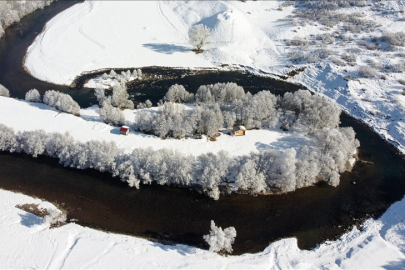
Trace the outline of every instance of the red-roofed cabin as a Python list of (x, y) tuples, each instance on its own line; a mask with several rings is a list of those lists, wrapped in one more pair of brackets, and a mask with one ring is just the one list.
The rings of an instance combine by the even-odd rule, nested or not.
[(128, 135), (129, 133), (129, 127), (125, 126), (122, 126), (120, 129), (120, 134), (123, 135)]

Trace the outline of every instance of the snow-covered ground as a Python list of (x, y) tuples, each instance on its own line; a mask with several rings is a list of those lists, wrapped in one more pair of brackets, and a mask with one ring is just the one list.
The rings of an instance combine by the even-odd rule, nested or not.
[[(97, 105), (80, 111), (80, 117), (58, 111), (53, 108), (41, 103), (34, 103), (10, 98), (0, 97), (0, 123), (13, 128), (15, 131), (19, 131), (43, 129), (47, 132), (56, 132), (63, 133), (68, 132), (77, 140), (84, 142), (91, 140), (98, 140), (115, 141), (118, 147), (128, 152), (135, 148), (145, 148), (150, 147), (156, 150), (165, 148), (196, 156), (207, 152), (217, 153), (222, 150), (227, 151), (230, 155), (235, 156), (243, 155), (267, 149), (271, 149), (284, 150), (288, 148), (293, 148), (297, 149), (303, 145), (310, 143), (310, 139), (301, 132), (297, 131), (284, 132), (279, 128), (275, 128), (267, 130), (255, 130), (247, 131), (245, 136), (236, 137), (224, 133), (217, 137), (215, 141), (211, 141), (205, 136), (200, 139), (191, 138), (178, 140), (173, 138), (168, 138), (163, 140), (154, 135), (149, 135), (139, 132), (132, 132), (127, 136), (123, 136), (119, 134), (119, 127), (115, 127), (105, 124), (100, 118)], [(132, 126), (138, 110), (124, 110), (127, 126)], [(143, 110), (156, 110), (156, 107)]]
[[(177, 67), (216, 67), (223, 64), (243, 65), (258, 73), (262, 71), (285, 75), (291, 68), (284, 40), (290, 40), (295, 36), (306, 37), (331, 32), (318, 24), (294, 25), (282, 19), (293, 12), (293, 6), (280, 9), (277, 1), (128, 1), (88, 1), (71, 8), (52, 19), (44, 31), (29, 49), (25, 65), (36, 78), (59, 84), (69, 84), (82, 72), (105, 68), (131, 68), (155, 65)], [(16, 204), (33, 202), (32, 198), (0, 190), (2, 243), (11, 243), (3, 246), (0, 258), (1, 266), (7, 268), (200, 268), (359, 269), (397, 269), (405, 267), (405, 200), (396, 203), (378, 220), (367, 220), (361, 231), (354, 229), (336, 241), (324, 243), (312, 251), (299, 251), (295, 239), (286, 239), (275, 242), (259, 254), (223, 257), (187, 246), (165, 246), (136, 238), (95, 231), (72, 224), (51, 231), (41, 220), (16, 208)], [(401, 93), (403, 87), (396, 80), (405, 78), (404, 73), (388, 73), (383, 80), (380, 73), (374, 78), (358, 78), (356, 66), (339, 67), (327, 59), (318, 63), (308, 64), (305, 71), (290, 79), (334, 100), (348, 113), (363, 121), (405, 153), (404, 97)], [(73, 136), (82, 140), (97, 139), (116, 140), (121, 147), (128, 148), (146, 144), (150, 136), (120, 136), (98, 120), (95, 108), (81, 110), (82, 117), (70, 116), (39, 105), (0, 98), (0, 122), (20, 130), (44, 129), (48, 131), (71, 131)], [(385, 13), (374, 12), (370, 6), (347, 8), (346, 12), (358, 12), (379, 23), (369, 35), (380, 35), (384, 31), (394, 32), (405, 30), (403, 1), (383, 1)], [(152, 147), (158, 149), (168, 142), (172, 145), (178, 145), (178, 150), (187, 153), (202, 151), (218, 151), (217, 146), (221, 145), (238, 154), (258, 149), (255, 138), (247, 136), (235, 145), (223, 134), (215, 143), (200, 140), (178, 141), (153, 139)], [(190, 26), (197, 23), (207, 24), (213, 34), (213, 41), (202, 55), (193, 53), (187, 41), (187, 32)], [(366, 65), (371, 60), (387, 63), (396, 62), (396, 52), (375, 53), (363, 50), (357, 53), (357, 65)], [(341, 53), (359, 46), (355, 43), (363, 37), (353, 34), (354, 41), (349, 44), (333, 44), (330, 48)], [(289, 138), (273, 136), (263, 143), (267, 146)], [(127, 112), (127, 119), (133, 118), (134, 112)], [(344, 80), (347, 75), (355, 78), (348, 81)]]
[(335, 242), (327, 242), (310, 251), (300, 250), (297, 246), (296, 238), (284, 239), (271, 244), (262, 252), (255, 254), (248, 254), (224, 257), (208, 251), (183, 245), (168, 246), (133, 237), (102, 232), (77, 225), (73, 223), (57, 228), (49, 229), (49, 224), (41, 218), (18, 209), (15, 205), (28, 203), (37, 204), (43, 208), (54, 208), (51, 204), (27, 196), (6, 191), (0, 189), (0, 243), (1, 241), (0, 256), (1, 268), (8, 269), (149, 269), (165, 268), (174, 269), (180, 268), (197, 269), (402, 269), (405, 265), (405, 225), (402, 221), (405, 211), (405, 201), (393, 204), (389, 209), (379, 220), (367, 220), (360, 231), (354, 228)]

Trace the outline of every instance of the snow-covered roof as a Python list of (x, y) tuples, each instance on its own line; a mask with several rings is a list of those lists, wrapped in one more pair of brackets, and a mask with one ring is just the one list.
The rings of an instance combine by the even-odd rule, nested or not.
[(244, 126), (240, 125), (239, 126), (235, 126), (233, 129), (233, 131), (242, 130), (246, 130), (246, 128)]

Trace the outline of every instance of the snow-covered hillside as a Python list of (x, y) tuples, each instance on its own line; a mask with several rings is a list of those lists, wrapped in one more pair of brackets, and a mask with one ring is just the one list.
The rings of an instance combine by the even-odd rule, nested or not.
[[(37, 78), (59, 84), (70, 84), (80, 72), (106, 68), (124, 68), (148, 66), (191, 67), (211, 67), (223, 64), (241, 64), (269, 71), (285, 66), (285, 60), (278, 51), (282, 43), (273, 41), (279, 39), (278, 35), (286, 28), (285, 23), (277, 22), (287, 13), (274, 11), (278, 5), (277, 1), (253, 2), (187, 1), (87, 1), (73, 7), (52, 19), (47, 25), (45, 30), (29, 49), (25, 64), (26, 68)], [(192, 48), (188, 41), (188, 31), (190, 26), (197, 23), (206, 24), (212, 31), (212, 42), (201, 56), (191, 51)]]

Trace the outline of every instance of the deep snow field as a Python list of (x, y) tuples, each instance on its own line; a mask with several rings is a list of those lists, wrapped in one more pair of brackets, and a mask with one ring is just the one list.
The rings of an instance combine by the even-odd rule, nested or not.
[[(25, 64), (30, 73), (39, 79), (59, 84), (71, 84), (76, 76), (83, 72), (104, 68), (135, 68), (152, 65), (175, 67), (217, 67), (222, 64), (247, 67), (256, 74), (271, 73), (281, 75), (305, 65), (305, 71), (289, 79), (336, 101), (342, 109), (371, 127), (405, 154), (405, 97), (401, 95), (402, 87), (396, 80), (405, 78), (403, 73), (379, 73), (373, 78), (359, 78), (356, 69), (372, 60), (383, 62), (396, 62), (396, 55), (404, 50), (376, 53), (362, 50), (357, 54), (357, 66), (338, 66), (325, 58), (318, 63), (293, 65), (286, 55), (293, 49), (284, 42), (298, 36), (305, 38), (332, 31), (316, 24), (296, 25), (284, 19), (293, 12), (294, 6), (279, 9), (280, 1), (187, 1), (87, 1), (76, 5), (52, 19), (43, 32), (29, 49)], [(262, 253), (223, 257), (203, 250), (182, 245), (166, 246), (141, 239), (97, 231), (72, 224), (51, 230), (42, 219), (17, 209), (15, 205), (40, 201), (23, 195), (0, 190), (0, 221), (2, 247), (0, 255), (1, 268), (256, 268), (279, 269), (405, 269), (405, 200), (396, 203), (378, 220), (368, 219), (360, 230), (354, 228), (336, 241), (325, 243), (310, 251), (299, 250), (295, 239), (284, 239), (271, 244)], [(185, 154), (196, 154), (223, 149), (238, 155), (258, 150), (258, 142), (268, 146), (280, 145), (280, 141), (295, 142), (289, 135), (281, 136), (275, 131), (255, 131), (242, 138), (221, 135), (216, 142), (209, 142), (204, 138), (200, 140), (161, 140), (148, 135), (117, 136), (117, 129), (99, 122), (96, 107), (81, 109), (81, 118), (57, 112), (45, 106), (0, 97), (0, 122), (20, 130), (44, 129), (48, 131), (69, 131), (76, 139), (84, 141), (91, 139), (115, 140), (120, 147), (127, 149), (139, 146), (149, 146), (158, 149), (168, 145)], [(385, 14), (372, 10), (371, 6), (344, 8), (342, 12), (360, 12), (367, 18), (377, 21), (380, 26), (376, 26), (369, 35), (405, 30), (405, 21), (397, 19), (405, 15), (400, 12), (405, 4), (401, 1), (383, 1)], [(211, 29), (213, 41), (201, 55), (193, 53), (187, 39), (188, 27), (201, 22)], [(350, 44), (337, 42), (328, 46), (339, 53), (358, 46), (355, 42), (363, 37), (359, 33)], [(127, 121), (132, 121), (135, 111), (125, 111)], [(347, 76), (353, 77), (348, 82), (343, 78)], [(47, 203), (42, 203), (47, 207), (54, 207)]]

